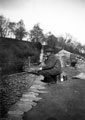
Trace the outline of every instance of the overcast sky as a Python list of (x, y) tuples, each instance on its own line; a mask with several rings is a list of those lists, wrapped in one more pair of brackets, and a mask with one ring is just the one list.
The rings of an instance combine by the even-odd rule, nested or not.
[(44, 33), (46, 33), (50, 31), (55, 35), (59, 35), (67, 33), (69, 33), (73, 36), (80, 42), (85, 44), (85, 0), (0, 0), (0, 14), (3, 14), (5, 17), (10, 18), (11, 21), (15, 21), (16, 22), (20, 20), (21, 19), (23, 19), (25, 24), (28, 31), (31, 29), (32, 29), (33, 25), (37, 23), (40, 23), (40, 27), (44, 30)]

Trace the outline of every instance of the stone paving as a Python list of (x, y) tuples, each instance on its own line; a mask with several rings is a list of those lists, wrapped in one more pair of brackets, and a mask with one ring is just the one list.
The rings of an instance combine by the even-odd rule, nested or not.
[(45, 78), (42, 76), (38, 76), (40, 77), (37, 77), (33, 83), (33, 85), (29, 88), (27, 92), (25, 92), (17, 103), (12, 106), (8, 112), (8, 120), (22, 120), (22, 115), (23, 117), (24, 112), (26, 112), (32, 109), (34, 105), (35, 106), (36, 106), (39, 100), (43, 99), (40, 97), (39, 96), (40, 93), (48, 93), (48, 91), (46, 91), (46, 83), (44, 83), (40, 80), (43, 80)]

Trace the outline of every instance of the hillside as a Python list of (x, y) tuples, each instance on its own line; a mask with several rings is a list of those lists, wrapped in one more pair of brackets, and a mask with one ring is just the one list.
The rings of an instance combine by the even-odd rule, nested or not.
[(36, 47), (36, 44), (26, 41), (21, 41), (13, 39), (7, 38), (0, 38), (0, 65), (1, 73), (2, 75), (9, 74), (17, 72), (22, 71), (22, 66), (23, 68), (24, 61), (28, 56), (32, 56), (35, 57), (39, 55), (39, 51), (40, 47), (39, 49), (37, 45)]

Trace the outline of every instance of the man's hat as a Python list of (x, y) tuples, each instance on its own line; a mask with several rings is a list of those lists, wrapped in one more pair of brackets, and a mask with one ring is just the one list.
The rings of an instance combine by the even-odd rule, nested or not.
[(47, 51), (45, 52), (53, 52), (53, 49), (49, 48), (45, 50)]

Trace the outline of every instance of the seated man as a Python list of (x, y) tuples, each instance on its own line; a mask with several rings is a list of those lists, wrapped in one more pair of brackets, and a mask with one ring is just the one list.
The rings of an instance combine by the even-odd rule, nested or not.
[(60, 74), (61, 72), (61, 64), (59, 59), (57, 59), (52, 49), (50, 48), (46, 50), (47, 55), (47, 59), (45, 61), (45, 66), (42, 66), (38, 72), (40, 74), (44, 76), (45, 77), (44, 81), (47, 82), (56, 82), (56, 75)]

